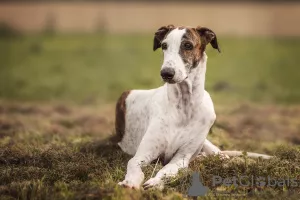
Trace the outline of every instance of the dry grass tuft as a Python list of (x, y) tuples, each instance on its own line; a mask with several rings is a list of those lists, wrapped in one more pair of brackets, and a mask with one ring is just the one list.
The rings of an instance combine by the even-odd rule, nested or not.
[[(277, 122), (274, 126), (281, 126), (281, 119), (277, 120), (282, 113), (286, 114), (286, 124), (290, 124), (285, 130), (294, 130), (292, 124), (297, 126), (296, 118), (300, 119), (296, 109), (274, 107), (270, 108), (258, 107), (241, 107), (237, 109), (228, 111), (221, 109), (217, 110), (219, 118), (217, 126), (209, 137), (224, 148), (234, 148), (267, 152), (276, 156), (271, 160), (249, 159), (244, 156), (225, 160), (217, 156), (211, 156), (193, 161), (188, 170), (182, 170), (177, 177), (166, 180), (167, 184), (162, 192), (156, 190), (142, 191), (130, 190), (118, 187), (116, 183), (124, 178), (127, 164), (130, 157), (122, 152), (117, 146), (104, 139), (113, 134), (113, 106), (100, 107), (96, 106), (64, 106), (57, 104), (20, 104), (5, 102), (0, 103), (0, 193), (1, 199), (128, 199), (185, 199), (190, 183), (192, 171), (199, 171), (204, 184), (209, 187), (210, 191), (207, 198), (216, 198), (219, 190), (227, 190), (232, 197), (237, 194), (253, 198), (296, 198), (295, 194), (300, 192), (299, 188), (287, 187), (237, 187), (239, 188), (214, 186), (212, 182), (212, 176), (217, 175), (224, 178), (234, 176), (270, 176), (274, 178), (293, 177), (299, 180), (300, 174), (300, 151), (297, 147), (272, 145), (272, 141), (265, 141), (261, 144), (253, 142), (251, 147), (243, 144), (253, 140), (265, 140), (257, 132), (261, 129), (266, 131), (272, 122), (263, 116), (268, 110), (268, 115), (277, 116), (271, 119)], [(248, 134), (244, 134), (239, 124), (243, 122), (242, 117), (252, 118)], [(156, 163), (152, 164), (144, 168), (145, 178), (150, 178)], [(284, 135), (278, 135), (279, 139), (289, 144), (295, 141)], [(225, 128), (219, 124), (231, 124), (231, 129)], [(238, 134), (240, 130), (245, 136), (242, 141)], [(162, 166), (160, 161), (155, 170), (155, 174)], [(275, 129), (271, 128), (270, 133)]]

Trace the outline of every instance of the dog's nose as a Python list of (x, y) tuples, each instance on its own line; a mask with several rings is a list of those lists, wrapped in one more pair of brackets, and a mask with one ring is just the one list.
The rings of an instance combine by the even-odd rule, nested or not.
[(175, 74), (175, 70), (172, 68), (168, 68), (170, 67), (166, 68), (165, 68), (161, 70), (161, 76), (163, 79), (172, 80)]

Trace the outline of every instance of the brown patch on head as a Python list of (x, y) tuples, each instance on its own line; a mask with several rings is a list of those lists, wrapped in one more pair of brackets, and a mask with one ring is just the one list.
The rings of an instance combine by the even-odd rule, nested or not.
[(130, 91), (126, 91), (122, 93), (122, 94), (118, 100), (116, 106), (115, 125), (115, 129), (117, 137), (117, 141), (115, 142), (119, 142), (122, 140), (125, 133), (125, 124), (126, 106), (126, 101), (128, 94), (129, 96)]
[(187, 66), (192, 67), (196, 67), (199, 63), (201, 59), (206, 48), (207, 44), (211, 44), (213, 48), (217, 49), (220, 52), (218, 45), (216, 34), (211, 30), (207, 28), (198, 26), (197, 28), (180, 27), (180, 29), (186, 28), (186, 33), (183, 35), (179, 53), (181, 56), (183, 61)]
[(186, 33), (183, 35), (179, 53), (182, 59), (185, 64), (186, 65), (190, 67), (196, 67), (199, 63), (201, 59), (205, 48), (204, 49), (199, 35), (194, 28), (186, 28)]
[(205, 27), (189, 28), (190, 27), (180, 26), (176, 27), (173, 25), (167, 25), (169, 26), (164, 26), (158, 29), (155, 34), (154, 38), (154, 42), (153, 51), (161, 47), (164, 49), (161, 42), (165, 39), (170, 32), (175, 29), (181, 30), (186, 29), (186, 33), (183, 35), (182, 39), (179, 53), (183, 61), (187, 67), (192, 68), (197, 67), (201, 59), (206, 48), (206, 45), (210, 43), (212, 47), (216, 49), (220, 52), (218, 45), (216, 34), (211, 30)]

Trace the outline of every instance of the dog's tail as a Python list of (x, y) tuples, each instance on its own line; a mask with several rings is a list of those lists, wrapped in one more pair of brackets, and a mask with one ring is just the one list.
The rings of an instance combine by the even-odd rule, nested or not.
[(240, 156), (245, 155), (248, 157), (252, 158), (256, 158), (269, 159), (273, 157), (273, 156), (268, 155), (264, 154), (255, 153), (251, 152), (233, 151), (221, 151), (222, 154), (232, 157)]

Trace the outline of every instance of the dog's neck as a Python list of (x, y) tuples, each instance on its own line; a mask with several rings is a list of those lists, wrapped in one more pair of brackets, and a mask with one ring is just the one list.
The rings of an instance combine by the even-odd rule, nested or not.
[(191, 71), (188, 76), (188, 78), (183, 81), (179, 83), (173, 84), (167, 84), (167, 92), (168, 100), (172, 104), (176, 103), (178, 105), (183, 104), (183, 106), (191, 105), (191, 104), (195, 103), (196, 99), (198, 101), (202, 101), (204, 93), (205, 79), (206, 67), (207, 57), (204, 51), (202, 58), (197, 67), (191, 69)]

